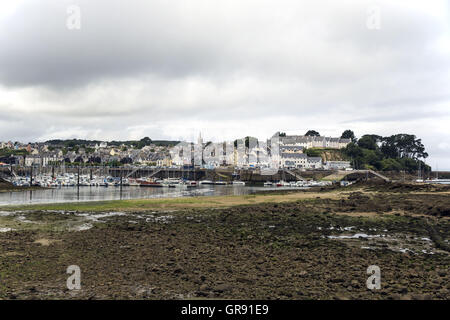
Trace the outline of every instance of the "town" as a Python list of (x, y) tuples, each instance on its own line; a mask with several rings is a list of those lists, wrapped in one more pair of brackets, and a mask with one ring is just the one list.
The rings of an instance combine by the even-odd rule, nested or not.
[[(19, 142), (0, 142), (0, 166), (12, 166), (37, 167), (42, 168), (60, 166), (91, 166), (128, 167), (177, 168), (193, 166), (210, 169), (222, 167), (232, 167), (237, 169), (248, 168), (258, 168), (270, 166), (267, 159), (274, 157), (275, 149), (269, 140), (265, 149), (256, 138), (248, 137), (236, 140), (232, 143), (222, 143), (204, 142), (200, 135), (195, 148), (193, 143), (187, 143), (194, 150), (200, 150), (200, 161), (195, 161), (193, 156), (187, 157), (177, 150), (186, 150), (185, 146), (180, 149), (182, 143), (175, 141), (153, 141), (148, 137), (132, 142), (115, 142), (70, 140), (66, 141), (56, 140), (24, 144)], [(311, 169), (343, 169), (350, 168), (350, 161), (331, 159), (324, 157), (318, 156), (317, 151), (338, 150), (346, 147), (352, 140), (347, 138), (336, 138), (310, 134), (304, 135), (288, 135), (277, 132), (272, 138), (277, 136), (277, 167), (306, 170)]]

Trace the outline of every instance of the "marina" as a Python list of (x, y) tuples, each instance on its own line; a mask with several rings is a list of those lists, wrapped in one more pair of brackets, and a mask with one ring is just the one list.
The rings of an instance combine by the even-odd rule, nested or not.
[(34, 190), (7, 192), (0, 193), (0, 205), (18, 205), (27, 204), (50, 203), (79, 202), (94, 201), (139, 199), (166, 198), (195, 197), (200, 196), (249, 195), (264, 190), (293, 189), (305, 189), (309, 186), (282, 187), (270, 186), (250, 186), (230, 184), (226, 185), (204, 185), (200, 184), (192, 186), (185, 184), (176, 184), (171, 185), (167, 183), (158, 187), (146, 187), (149, 185), (132, 185), (112, 187), (106, 187), (101, 184), (93, 186), (72, 186), (45, 188)]

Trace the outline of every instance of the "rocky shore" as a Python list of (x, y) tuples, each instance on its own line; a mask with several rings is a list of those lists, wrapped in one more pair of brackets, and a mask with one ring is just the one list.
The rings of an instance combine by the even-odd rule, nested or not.
[[(288, 194), (264, 195), (266, 201), (256, 201), (253, 205), (248, 195), (246, 205), (238, 204), (226, 207), (196, 203), (189, 207), (173, 209), (168, 206), (144, 206), (138, 210), (94, 212), (79, 210), (68, 211), (42, 210), (0, 210), (0, 299), (11, 299), (259, 299), (450, 299), (449, 279), (450, 193), (447, 189), (429, 190), (406, 187), (390, 189), (382, 185), (367, 185), (337, 190), (323, 190), (319, 198), (316, 192), (293, 191)], [(68, 290), (66, 286), (67, 275), (66, 270), (69, 265), (78, 265), (81, 270), (81, 290)], [(381, 268), (381, 290), (370, 290), (366, 287), (367, 267), (375, 264)], [(276, 201), (284, 197), (293, 197), (288, 201)]]

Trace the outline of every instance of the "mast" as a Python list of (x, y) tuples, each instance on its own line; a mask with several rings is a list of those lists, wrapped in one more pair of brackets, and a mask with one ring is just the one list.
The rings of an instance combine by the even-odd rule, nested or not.
[(418, 177), (418, 180), (421, 180), (421, 163), (419, 159)]

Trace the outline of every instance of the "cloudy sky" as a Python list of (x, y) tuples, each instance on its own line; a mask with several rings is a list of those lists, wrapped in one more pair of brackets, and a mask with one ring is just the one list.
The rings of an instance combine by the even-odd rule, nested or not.
[[(384, 1), (214, 0), (70, 0), (9, 0), (0, 2), (0, 140), (41, 141), (53, 138), (136, 139), (146, 136), (156, 139), (195, 139), (200, 130), (205, 139), (216, 141), (250, 135), (265, 139), (278, 130), (299, 135), (313, 128), (326, 136), (338, 136), (346, 129), (353, 129), (357, 136), (369, 133), (384, 135), (411, 133), (422, 139), (430, 155), (427, 162), (435, 168), (450, 170), (450, 10), (448, 1)], [(79, 30), (76, 11), (67, 10), (74, 4), (80, 11)]]

